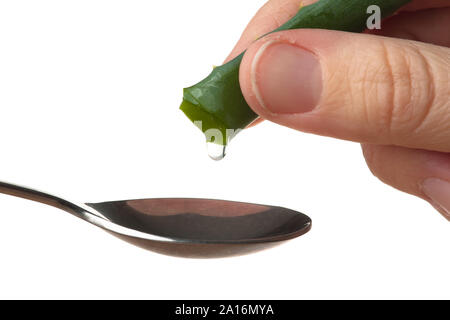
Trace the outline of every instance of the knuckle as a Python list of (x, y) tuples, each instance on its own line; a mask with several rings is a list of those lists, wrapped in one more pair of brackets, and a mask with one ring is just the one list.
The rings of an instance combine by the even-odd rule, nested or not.
[(366, 163), (371, 172), (374, 176), (378, 177), (382, 175), (380, 171), (382, 168), (381, 163), (377, 157), (376, 154), (376, 146), (374, 145), (366, 144), (362, 144), (361, 146)]
[(391, 143), (396, 143), (395, 139), (400, 139), (421, 127), (426, 121), (433, 105), (434, 95), (434, 85), (432, 72), (428, 60), (417, 47), (408, 43), (401, 46), (391, 42), (380, 41), (376, 57), (377, 65), (367, 66), (364, 75), (364, 83), (363, 90), (365, 110), (369, 124), (373, 124), (377, 127), (388, 131), (388, 137), (392, 139)]
[[(396, 148), (391, 146), (387, 146), (367, 144), (363, 144), (362, 147), (364, 157), (367, 165), (372, 174), (382, 182), (392, 186), (399, 185), (399, 175), (396, 170), (392, 170), (391, 166), (386, 165), (389, 158), (392, 160), (392, 155), (395, 154)], [(387, 156), (389, 153), (391, 156)]]

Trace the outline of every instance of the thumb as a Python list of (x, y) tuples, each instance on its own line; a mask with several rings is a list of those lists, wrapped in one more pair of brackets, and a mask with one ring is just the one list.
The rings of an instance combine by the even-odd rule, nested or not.
[(387, 38), (370, 35), (321, 30), (290, 30), (269, 35), (256, 42), (247, 50), (240, 67), (240, 82), (244, 97), (253, 110), (263, 118), (298, 130), (360, 142), (393, 145), (450, 152), (450, 138), (449, 67), (450, 49), (413, 41)]

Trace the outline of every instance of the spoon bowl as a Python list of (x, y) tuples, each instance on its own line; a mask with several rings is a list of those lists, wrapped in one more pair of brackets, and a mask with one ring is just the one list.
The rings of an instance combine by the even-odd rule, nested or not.
[(0, 182), (0, 192), (57, 207), (101, 228), (126, 241), (152, 251), (173, 256), (195, 258), (213, 258), (240, 255), (258, 251), (272, 247), (282, 242), (299, 236), (310, 230), (312, 220), (306, 215), (286, 208), (232, 201), (205, 199), (181, 198), (158, 198), (78, 204), (53, 195), (25, 187), (3, 182)]

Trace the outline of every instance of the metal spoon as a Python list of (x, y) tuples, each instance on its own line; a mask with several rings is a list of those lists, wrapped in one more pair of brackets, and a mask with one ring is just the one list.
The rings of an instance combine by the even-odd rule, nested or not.
[(162, 198), (78, 204), (50, 194), (10, 183), (0, 182), (0, 193), (6, 194), (31, 200), (59, 208), (103, 229), (124, 240), (149, 250), (168, 255), (195, 258), (209, 258), (239, 255), (257, 251), (271, 247), (283, 241), (297, 237), (309, 231), (311, 227), (311, 219), (303, 214), (286, 208), (221, 200), (177, 198)]

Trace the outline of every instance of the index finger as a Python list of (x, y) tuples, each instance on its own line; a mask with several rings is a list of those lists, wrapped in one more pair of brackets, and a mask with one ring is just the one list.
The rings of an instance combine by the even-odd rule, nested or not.
[(415, 0), (408, 4), (403, 8), (402, 7), (401, 11), (416, 11), (426, 9), (449, 7), (450, 5), (450, 1), (446, 0)]
[[(302, 6), (306, 6), (316, 2), (319, 0), (269, 0), (258, 10), (245, 29), (237, 43), (225, 61), (226, 63), (238, 55), (247, 48), (250, 44), (263, 35), (279, 27), (295, 15)], [(450, 7), (450, 0), (414, 0), (403, 8), (400, 11), (414, 11), (433, 8)]]

